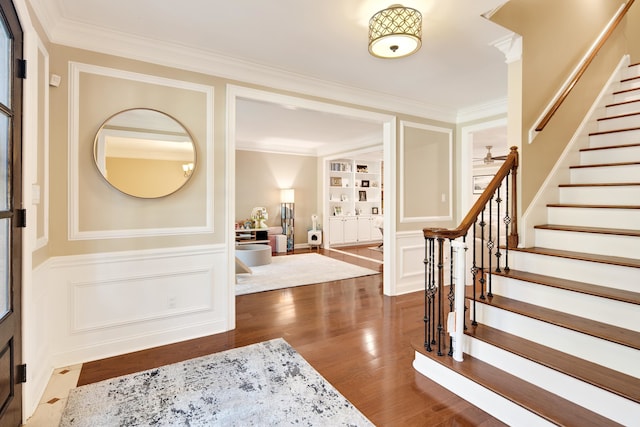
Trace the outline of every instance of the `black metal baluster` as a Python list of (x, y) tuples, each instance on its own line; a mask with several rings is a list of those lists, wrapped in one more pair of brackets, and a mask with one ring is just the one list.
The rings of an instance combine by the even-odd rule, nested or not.
[(437, 355), (442, 357), (443, 353), (442, 351), (443, 329), (443, 306), (444, 302), (443, 297), (443, 286), (444, 276), (443, 272), (444, 240), (443, 238), (438, 238), (438, 262), (437, 266), (438, 270), (437, 297), (438, 313), (438, 336), (437, 340), (438, 350)]
[(428, 308), (429, 302), (428, 297), (429, 275), (429, 248), (431, 239), (425, 237), (425, 252), (423, 261), (424, 267), (424, 313), (423, 317), (424, 327), (424, 346), (427, 351), (429, 351), (428, 346), (429, 338), (428, 340), (429, 322)]
[(477, 217), (473, 225), (473, 257), (472, 266), (471, 270), (473, 283), (472, 282), (473, 290), (473, 316), (472, 325), (477, 325), (476, 316), (476, 307), (477, 285), (478, 281), (477, 274), (478, 274), (477, 259), (476, 260), (477, 252), (476, 248), (477, 246), (476, 242), (477, 236)]
[(510, 271), (508, 259), (509, 251), (509, 228), (511, 221), (509, 214), (509, 184), (511, 173), (510, 171), (505, 178), (506, 188), (505, 195), (506, 193), (505, 218), (504, 216), (506, 243), (505, 248), (505, 267), (504, 269), (506, 273)]
[[(463, 317), (463, 322), (464, 330), (467, 330), (466, 317), (467, 307), (466, 300), (466, 296), (464, 306), (465, 315)], [(463, 243), (465, 243), (464, 257), (465, 261), (465, 267), (466, 265), (466, 258), (467, 254), (466, 253), (468, 249), (466, 246), (466, 239), (467, 235), (465, 234), (462, 238)], [(463, 282), (463, 286), (466, 286), (466, 272), (464, 278), (462, 278)]]
[(500, 194), (502, 187), (502, 182), (497, 191), (497, 196), (496, 200), (497, 208), (496, 219), (497, 217), (496, 244), (497, 244), (495, 258), (496, 256), (496, 267), (495, 272), (501, 272), (500, 261), (502, 254), (500, 250), (500, 232), (501, 228), (500, 223), (500, 210), (502, 199)]
[(488, 204), (489, 206), (489, 227), (487, 244), (488, 254), (488, 275), (487, 273), (488, 281), (488, 289), (487, 296), (492, 298), (492, 267), (494, 242), (493, 237), (493, 226), (492, 222), (493, 212), (493, 203), (495, 194), (491, 196)]
[(481, 211), (481, 220), (479, 224), (481, 228), (481, 235), (480, 250), (481, 248), (480, 255), (480, 277), (479, 281), (481, 288), (481, 292), (479, 298), (482, 300), (486, 299), (484, 292), (485, 290), (485, 271), (484, 254), (485, 240), (484, 236), (486, 224), (484, 220), (484, 215), (486, 208)]

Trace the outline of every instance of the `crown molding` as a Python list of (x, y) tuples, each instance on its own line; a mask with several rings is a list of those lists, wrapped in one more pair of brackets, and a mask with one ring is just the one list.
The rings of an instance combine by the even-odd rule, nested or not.
[(459, 110), (456, 119), (456, 123), (465, 123), (507, 113), (508, 104), (506, 98), (501, 98), (487, 103), (469, 107)]
[(389, 111), (449, 122), (456, 121), (457, 111), (452, 108), (430, 105), (414, 100), (310, 77), (288, 71), (218, 54), (218, 53), (165, 42), (106, 29), (65, 19), (57, 8), (41, 4), (40, 0), (34, 0), (34, 8), (51, 42), (66, 46), (118, 56), (174, 68), (206, 74), (245, 83), (353, 104), (384, 111)]

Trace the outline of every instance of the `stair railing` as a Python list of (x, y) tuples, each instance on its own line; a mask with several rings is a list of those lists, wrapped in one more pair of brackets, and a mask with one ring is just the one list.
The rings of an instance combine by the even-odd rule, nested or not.
[(535, 128), (535, 132), (541, 132), (546, 126), (564, 101), (593, 61), (609, 38), (625, 16), (633, 4), (635, 0), (628, 0), (626, 4), (622, 5), (600, 34), (594, 43), (587, 52), (585, 56), (580, 62), (578, 67), (563, 86), (558, 95), (553, 99), (551, 104), (539, 120)]
[[(467, 281), (471, 280), (473, 294), (467, 296), (472, 302), (472, 324), (476, 326), (476, 300), (492, 297), (492, 273), (509, 270), (509, 249), (518, 246), (517, 217), (517, 180), (518, 156), (517, 147), (513, 147), (503, 164), (457, 228), (452, 229), (434, 228), (423, 228), (425, 241), (424, 330), (424, 346), (427, 352), (437, 350), (437, 356), (442, 356), (448, 346), (448, 355), (462, 361), (463, 329), (467, 328), (463, 321), (465, 308), (464, 298)], [(448, 342), (445, 341), (445, 318), (450, 334), (455, 328), (456, 338), (450, 337)], [(449, 277), (445, 282), (445, 262), (449, 259)], [(472, 249), (471, 254), (466, 253), (466, 246), (472, 238)], [(466, 257), (470, 258), (471, 270), (466, 274)], [(454, 356), (454, 341), (456, 348), (456, 355)]]

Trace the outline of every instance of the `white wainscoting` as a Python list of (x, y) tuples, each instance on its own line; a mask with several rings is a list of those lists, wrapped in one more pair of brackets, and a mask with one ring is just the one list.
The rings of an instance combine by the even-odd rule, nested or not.
[[(425, 256), (425, 240), (421, 229), (417, 231), (403, 232), (396, 232), (396, 285), (397, 295), (424, 290), (425, 270), (424, 260)], [(449, 244), (445, 243), (444, 266), (445, 281), (448, 282), (450, 269), (449, 260)]]
[(42, 315), (47, 317), (51, 351), (50, 358), (52, 367), (65, 366), (225, 331), (228, 327), (227, 305), (229, 288), (227, 274), (227, 251), (224, 245), (202, 247), (180, 248), (53, 258), (36, 270), (33, 283), (47, 283), (49, 299), (46, 309), (40, 313), (31, 312), (29, 316), (38, 320)]

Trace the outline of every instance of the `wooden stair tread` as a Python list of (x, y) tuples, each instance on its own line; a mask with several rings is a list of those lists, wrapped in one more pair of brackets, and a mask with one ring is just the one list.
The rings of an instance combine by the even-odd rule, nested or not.
[(466, 354), (464, 356), (464, 362), (456, 362), (451, 356), (437, 356), (435, 351), (427, 352), (420, 339), (412, 340), (412, 345), (416, 351), (430, 358), (457, 373), (475, 382), (501, 396), (553, 423), (559, 425), (602, 426), (612, 426), (618, 424), (609, 419), (521, 379), (502, 370)]
[(596, 164), (574, 165), (569, 167), (569, 169), (574, 169), (602, 167), (628, 166), (639, 165), (640, 163), (640, 162), (618, 162), (614, 163), (608, 163)]
[(533, 273), (515, 270), (508, 270), (510, 271), (492, 272), (493, 275), (501, 276), (537, 284), (571, 291), (595, 296), (628, 303), (640, 305), (640, 293), (581, 282)]
[(624, 101), (620, 102), (612, 103), (605, 105), (605, 108), (618, 106), (623, 105), (636, 103), (640, 103), (640, 100), (627, 100), (629, 101)]
[(547, 205), (547, 207), (553, 207), (576, 208), (594, 208), (615, 209), (640, 209), (640, 205), (600, 205), (578, 204), (568, 204), (552, 203)]
[(637, 378), (571, 355), (486, 325), (479, 324), (475, 326), (470, 326), (464, 333), (497, 347), (570, 376), (628, 399), (640, 403), (640, 382)]
[[(626, 82), (640, 79), (640, 76), (635, 76), (631, 77), (619, 80), (622, 82)], [(629, 65), (632, 66), (634, 65)]]
[(600, 122), (601, 121), (613, 120), (616, 119), (629, 117), (636, 116), (640, 116), (640, 112), (631, 112), (633, 113), (629, 113), (616, 115), (605, 117), (598, 118), (596, 121)]
[(630, 89), (626, 89), (615, 91), (614, 90), (613, 95), (621, 94), (626, 93), (639, 92), (640, 90), (640, 88), (628, 88)]
[[(598, 147), (581, 148), (579, 151), (582, 152), (605, 150), (615, 149), (628, 148), (640, 146), (640, 143), (633, 143), (629, 144), (609, 145), (606, 146)], [(639, 115), (640, 115), (640, 113), (634, 113)]]
[[(589, 319), (554, 310), (520, 301), (498, 295), (494, 295), (491, 297), (487, 297), (483, 300), (477, 298), (475, 302), (492, 306), (528, 317), (564, 328), (605, 340), (623, 345), (631, 348), (640, 350), (640, 332), (618, 327)], [(469, 291), (466, 298), (472, 298)]]
[(510, 251), (533, 253), (543, 255), (579, 260), (594, 262), (598, 263), (628, 267), (640, 268), (640, 259), (628, 258), (624, 257), (610, 256), (563, 250), (538, 247), (531, 247), (527, 248), (509, 248)]
[(568, 184), (561, 184), (557, 186), (563, 188), (580, 187), (602, 187), (625, 186), (639, 186), (640, 182), (632, 183), (590, 183)]
[(609, 134), (615, 133), (626, 132), (635, 131), (640, 130), (640, 127), (634, 127), (630, 128), (626, 128), (610, 130), (605, 131), (601, 131), (589, 133), (589, 136), (593, 136)]
[(640, 237), (640, 230), (621, 229), (594, 227), (571, 226), (569, 225), (546, 224), (534, 226), (535, 229), (542, 229), (562, 231), (580, 232), (613, 235), (618, 235), (636, 237)]

